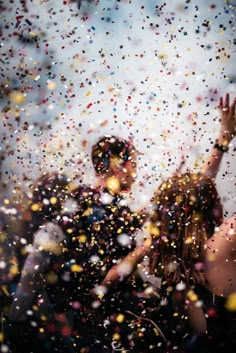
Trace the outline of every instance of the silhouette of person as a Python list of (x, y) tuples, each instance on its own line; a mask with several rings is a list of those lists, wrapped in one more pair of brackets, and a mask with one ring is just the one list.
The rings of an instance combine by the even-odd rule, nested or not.
[[(235, 231), (235, 218), (230, 219), (221, 225), (218, 233), (217, 228), (222, 223), (222, 207), (214, 183), (207, 175), (216, 176), (223, 154), (228, 150), (230, 142), (235, 134), (235, 100), (229, 106), (229, 95), (227, 94), (224, 101), (221, 97), (219, 106), (221, 121), (221, 127), (219, 137), (210, 156), (201, 170), (206, 174), (178, 174), (173, 176), (159, 187), (153, 200), (154, 211), (149, 220), (143, 227), (144, 235), (144, 241), (119, 264), (113, 267), (100, 285), (100, 293), (102, 287), (105, 295), (108, 289), (116, 285), (132, 272), (143, 259), (145, 255), (151, 258), (151, 269), (155, 271), (156, 275), (162, 277), (162, 284), (160, 292), (163, 298), (168, 298), (166, 310), (157, 309), (157, 315), (156, 319), (163, 327), (160, 317), (166, 322), (164, 326), (169, 326), (169, 333), (181, 328), (188, 329), (184, 323), (179, 324), (174, 318), (183, 315), (185, 321), (185, 298), (181, 292), (173, 294), (174, 289), (181, 280), (187, 282), (178, 288), (184, 288), (184, 292), (193, 283), (200, 285), (216, 295), (227, 296), (232, 294), (235, 290), (235, 253), (232, 235), (230, 241), (226, 241), (228, 234)], [(192, 304), (188, 314), (191, 329), (197, 335), (202, 334), (208, 327), (201, 308), (196, 309)], [(206, 247), (213, 254), (218, 251), (219, 244), (223, 244), (225, 250), (220, 252), (220, 256), (214, 255), (215, 262), (210, 261), (211, 256), (201, 248)], [(202, 297), (210, 305), (212, 301), (207, 292), (202, 289)], [(200, 349), (197, 338), (190, 349)], [(221, 307), (221, 316), (228, 317), (222, 310), (223, 303), (217, 307)], [(216, 329), (216, 325), (211, 323), (211, 331)], [(172, 333), (171, 341), (175, 345), (175, 340)], [(228, 326), (233, 320), (226, 320)], [(217, 288), (221, 288), (221, 292), (217, 292)], [(211, 344), (214, 350), (215, 344)], [(181, 300), (177, 301), (178, 295)], [(212, 246), (217, 243), (217, 247)], [(166, 292), (165, 297), (162, 292)], [(175, 308), (177, 313), (173, 312)], [(169, 310), (171, 306), (173, 310)]]
[[(33, 251), (28, 255), (22, 272), (21, 279), (15, 294), (10, 317), (12, 323), (26, 320), (29, 312), (31, 312), (35, 302), (35, 298), (43, 292), (47, 294), (48, 300), (55, 313), (54, 317), (60, 322), (62, 327), (60, 334), (64, 333), (65, 339), (59, 342), (57, 349), (73, 349), (73, 345), (78, 349), (86, 349), (92, 351), (111, 351), (112, 337), (102, 337), (100, 332), (105, 333), (102, 324), (97, 328), (98, 321), (93, 311), (96, 305), (89, 291), (104, 278), (107, 272), (117, 260), (125, 256), (135, 248), (135, 233), (143, 224), (146, 215), (131, 211), (124, 196), (129, 190), (135, 178), (136, 172), (136, 152), (131, 142), (114, 136), (104, 136), (92, 149), (92, 159), (98, 178), (98, 187), (82, 185), (73, 190), (59, 212), (49, 212), (48, 219), (40, 211), (37, 217), (42, 218), (42, 222), (38, 230), (34, 233)], [(122, 287), (119, 292), (112, 296), (110, 302), (103, 307), (108, 317), (113, 313), (115, 318), (125, 305), (131, 305), (131, 297), (130, 290)], [(71, 310), (75, 311), (74, 324), (67, 317)], [(119, 322), (114, 320), (115, 329), (119, 326)], [(48, 332), (48, 327), (51, 323), (51, 316), (45, 331)], [(71, 344), (68, 343), (72, 334)], [(70, 332), (74, 326), (75, 332)], [(99, 342), (98, 334), (99, 333), (101, 342)], [(36, 328), (40, 331), (40, 327)]]

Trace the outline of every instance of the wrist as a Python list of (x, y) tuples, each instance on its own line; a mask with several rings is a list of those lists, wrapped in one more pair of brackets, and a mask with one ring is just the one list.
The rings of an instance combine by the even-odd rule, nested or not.
[(233, 139), (234, 135), (233, 133), (229, 133), (231, 132), (227, 130), (224, 129), (226, 128), (221, 128), (218, 139), (217, 140), (218, 143), (227, 143), (229, 144), (232, 139)]
[(218, 150), (219, 151), (224, 152), (222, 153), (227, 152), (228, 152), (229, 148), (229, 144), (227, 143), (221, 143), (217, 141), (216, 142), (214, 145), (214, 148)]

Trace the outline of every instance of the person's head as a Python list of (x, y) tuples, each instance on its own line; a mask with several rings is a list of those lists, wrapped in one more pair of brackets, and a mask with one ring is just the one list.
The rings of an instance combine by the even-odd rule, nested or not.
[(214, 183), (211, 178), (201, 174), (184, 173), (175, 175), (161, 184), (154, 197), (154, 210), (151, 216), (151, 228), (154, 236), (157, 240), (157, 248), (160, 253), (160, 258), (159, 269), (166, 275), (172, 275), (178, 282), (184, 275), (188, 280), (191, 276), (194, 281), (195, 269), (202, 267), (201, 266), (203, 245), (205, 240), (214, 234), (214, 229), (222, 223), (222, 206)]
[(132, 143), (119, 137), (107, 135), (100, 139), (92, 148), (92, 152), (91, 154), (93, 165), (97, 175), (98, 176), (104, 179), (106, 186), (110, 189), (114, 191), (122, 191), (129, 190), (135, 179), (136, 175), (136, 151)]

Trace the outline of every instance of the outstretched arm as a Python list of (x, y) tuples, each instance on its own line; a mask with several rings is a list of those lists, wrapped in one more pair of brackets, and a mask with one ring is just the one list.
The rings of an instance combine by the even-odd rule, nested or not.
[(206, 161), (203, 166), (201, 172), (213, 178), (215, 178), (218, 172), (224, 152), (228, 151), (230, 141), (232, 140), (235, 135), (236, 131), (236, 115), (235, 117), (236, 97), (230, 105), (230, 95), (226, 94), (224, 99), (221, 97), (219, 101), (219, 109), (220, 119), (221, 125), (219, 135), (213, 148), (211, 153)]
[(60, 227), (50, 222), (49, 222), (40, 227), (40, 228), (34, 235), (32, 251), (27, 257), (22, 271), (21, 276), (14, 295), (9, 318), (12, 321), (23, 321), (27, 320), (27, 311), (31, 309), (39, 294), (42, 294), (44, 290), (45, 278), (45, 273), (48, 269), (50, 267), (51, 257), (50, 253), (59, 254), (61, 250), (60, 242), (65, 238)]
[(34, 304), (36, 299), (38, 295), (42, 290), (43, 282), (43, 275), (44, 269), (46, 262), (41, 252), (33, 252), (27, 256), (22, 272), (20, 280), (17, 286), (16, 291), (14, 295), (9, 317), (10, 320), (15, 322), (22, 321), (26, 321), (28, 317), (27, 315), (27, 311), (32, 309), (32, 305)]
[(131, 252), (118, 264), (112, 267), (108, 272), (106, 276), (100, 285), (96, 287), (93, 292), (99, 296), (103, 296), (107, 291), (118, 283), (124, 280), (132, 274), (136, 269), (138, 264), (142, 262), (144, 256), (149, 255), (151, 251), (152, 240), (150, 235), (146, 235), (141, 245), (138, 246)]

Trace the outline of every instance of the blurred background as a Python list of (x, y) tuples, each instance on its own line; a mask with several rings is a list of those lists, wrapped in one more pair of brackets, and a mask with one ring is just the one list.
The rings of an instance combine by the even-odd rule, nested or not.
[[(0, 192), (2, 229), (6, 226), (8, 231), (12, 224), (9, 219), (17, 221), (32, 182), (45, 171), (58, 171), (69, 175), (75, 183), (95, 183), (95, 177), (90, 158), (90, 149), (99, 137), (105, 134), (113, 134), (132, 139), (139, 153), (137, 180), (133, 188), (130, 203), (134, 209), (146, 205), (161, 181), (177, 170), (182, 160), (186, 160), (183, 169), (199, 170), (212, 147), (219, 130), (219, 116), (217, 107), (219, 98), (229, 92), (232, 100), (236, 93), (236, 45), (235, 25), (236, 1), (216, 0), (170, 0), (166, 1), (138, 0), (66, 1), (60, 0), (2, 0), (0, 4), (0, 62), (0, 100), (1, 112), (0, 145), (1, 171)], [(224, 204), (225, 217), (231, 216), (235, 210), (235, 179), (236, 169), (235, 162), (236, 140), (234, 138), (229, 151), (225, 154), (216, 182)], [(11, 242), (2, 230), (0, 242), (11, 249)], [(14, 224), (13, 233), (18, 228)], [(5, 266), (2, 260), (0, 268)]]

